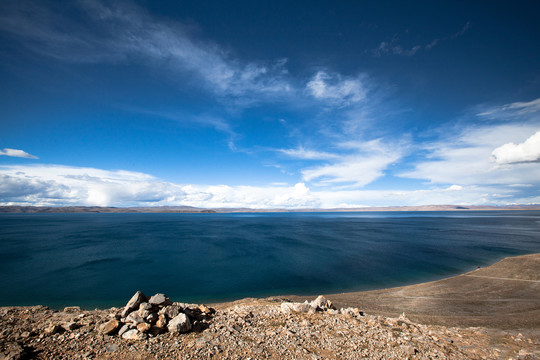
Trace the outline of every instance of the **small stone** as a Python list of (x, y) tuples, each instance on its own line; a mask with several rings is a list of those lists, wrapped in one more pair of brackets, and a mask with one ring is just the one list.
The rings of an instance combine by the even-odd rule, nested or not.
[(214, 313), (214, 310), (210, 308), (203, 304), (199, 306), (199, 309), (202, 313), (206, 314), (210, 314)]
[(108, 335), (112, 334), (117, 330), (119, 326), (119, 322), (116, 319), (112, 319), (105, 323), (100, 326), (99, 331), (101, 334)]
[(150, 330), (151, 326), (150, 324), (146, 323), (141, 323), (137, 325), (137, 330), (142, 333), (148, 332)]
[(182, 312), (182, 307), (178, 305), (173, 305), (175, 304), (166, 306), (159, 311), (158, 314), (161, 315), (165, 315), (168, 317), (167, 318), (171, 319), (175, 317)]
[(144, 322), (144, 320), (137, 312), (133, 312), (129, 314), (125, 320), (126, 323), (130, 323), (137, 324)]
[(140, 304), (146, 300), (146, 296), (140, 291), (137, 291), (128, 302), (122, 312), (121, 316), (122, 318), (126, 317), (129, 313), (139, 308)]
[(117, 344), (109, 343), (105, 345), (105, 351), (108, 352), (114, 352), (118, 351), (119, 347)]
[(157, 322), (158, 318), (158, 315), (156, 313), (152, 313), (145, 317), (146, 322), (153, 325)]
[(50, 326), (45, 329), (45, 333), (51, 335), (63, 332), (65, 331), (60, 325), (56, 325), (52, 324)]
[(146, 310), (151, 311), (153, 307), (153, 305), (147, 302), (142, 302), (139, 306), (139, 310)]
[(122, 335), (122, 338), (126, 340), (143, 340), (144, 338), (143, 334), (142, 334), (136, 329), (131, 329), (133, 330), (129, 330)]
[(158, 320), (157, 319), (155, 326), (161, 328), (165, 328), (167, 325), (167, 320), (165, 315), (159, 315)]
[(81, 312), (81, 308), (78, 306), (69, 306), (64, 308), (63, 312), (68, 313), (77, 313)]
[(174, 333), (178, 332), (179, 333), (184, 333), (189, 331), (192, 327), (191, 323), (189, 319), (186, 315), (186, 314), (181, 313), (175, 317), (169, 322), (168, 327), (169, 332)]
[(71, 331), (76, 329), (81, 326), (75, 322), (68, 322), (61, 325), (63, 329), (67, 331)]
[(407, 354), (410, 355), (414, 355), (418, 352), (417, 349), (412, 346), (406, 345), (408, 346), (402, 346), (402, 350)]
[(126, 332), (131, 329), (129, 325), (123, 325), (118, 332), (118, 335), (121, 336)]
[(170, 305), (173, 303), (172, 302), (165, 294), (159, 293), (157, 294), (156, 294), (149, 299), (149, 304), (158, 306), (160, 305), (165, 306)]
[(152, 313), (148, 310), (142, 309), (139, 309), (137, 312), (137, 313), (140, 317), (144, 319), (150, 315)]

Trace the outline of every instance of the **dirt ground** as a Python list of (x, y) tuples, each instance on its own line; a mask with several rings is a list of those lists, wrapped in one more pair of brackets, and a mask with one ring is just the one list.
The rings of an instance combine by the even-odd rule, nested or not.
[[(367, 313), (385, 316), (397, 316), (405, 311), (409, 318), (422, 323), (447, 326), (476, 327), (524, 332), (536, 337), (540, 337), (540, 254), (506, 258), (490, 266), (457, 276), (437, 281), (401, 287), (372, 291), (326, 295), (339, 307), (349, 306), (358, 307)], [(302, 297), (288, 296), (297, 300), (303, 300)]]

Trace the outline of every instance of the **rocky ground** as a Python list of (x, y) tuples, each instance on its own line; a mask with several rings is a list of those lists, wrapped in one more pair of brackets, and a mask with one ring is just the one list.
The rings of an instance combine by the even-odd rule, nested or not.
[(161, 293), (148, 298), (138, 291), (123, 309), (94, 310), (88, 311), (72, 306), (58, 312), (42, 306), (0, 308), (0, 359), (279, 359), (536, 359), (540, 359), (540, 339), (501, 331), (494, 333), (482, 328), (465, 328), (424, 325), (412, 322), (404, 315), (394, 318), (369, 315), (356, 308), (336, 309), (324, 296), (307, 303), (293, 303), (281, 298), (245, 299), (237, 302), (217, 305), (215, 309), (202, 305), (174, 303)]

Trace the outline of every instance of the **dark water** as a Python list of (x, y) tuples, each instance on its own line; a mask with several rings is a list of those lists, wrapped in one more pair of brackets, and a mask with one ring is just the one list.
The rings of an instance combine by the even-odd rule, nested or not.
[(373, 289), (426, 281), (454, 275), (489, 264), (506, 256), (540, 252), (540, 211), (499, 211), (495, 212), (414, 212), (225, 214), (0, 214), (0, 305), (44, 304), (49, 306), (78, 305), (86, 307), (122, 306), (137, 289), (149, 294), (164, 292), (176, 301), (208, 302), (254, 296), (285, 294), (312, 294)]

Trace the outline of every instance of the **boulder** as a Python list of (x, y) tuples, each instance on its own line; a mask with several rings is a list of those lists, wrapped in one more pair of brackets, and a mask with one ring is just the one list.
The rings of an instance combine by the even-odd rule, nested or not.
[(114, 333), (118, 328), (119, 326), (119, 322), (115, 319), (113, 319), (103, 324), (99, 327), (99, 332), (102, 334), (106, 335), (110, 335)]
[(122, 318), (124, 318), (131, 312), (139, 308), (139, 307), (141, 303), (146, 301), (146, 297), (141, 291), (137, 291), (132, 297), (126, 305), (121, 315)]
[(169, 332), (174, 333), (184, 333), (189, 331), (192, 327), (191, 323), (189, 319), (186, 315), (186, 314), (181, 313), (175, 317), (169, 322), (168, 327)]
[(156, 294), (149, 299), (149, 304), (159, 306), (165, 306), (170, 305), (173, 303), (172, 302), (165, 294), (159, 293), (157, 294)]
[(314, 310), (310, 304), (302, 303), (297, 303), (285, 302), (281, 304), (281, 311), (284, 313), (296, 312), (301, 313), (307, 313)]
[(325, 298), (324, 296), (320, 295), (314, 300), (310, 303), (311, 305), (312, 306), (318, 310), (322, 310), (322, 311), (330, 309), (335, 309), (335, 308), (331, 301)]

